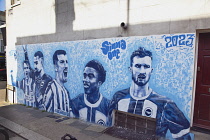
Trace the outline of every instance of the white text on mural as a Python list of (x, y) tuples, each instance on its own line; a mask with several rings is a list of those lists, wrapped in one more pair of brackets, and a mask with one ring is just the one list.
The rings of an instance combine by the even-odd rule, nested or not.
[(103, 54), (108, 56), (108, 57), (111, 61), (115, 56), (117, 60), (118, 59), (120, 58), (119, 53), (120, 55), (120, 50), (125, 50), (126, 48), (126, 44), (125, 40), (123, 40), (113, 43), (106, 41), (105, 40), (102, 44), (102, 48), (101, 49)]

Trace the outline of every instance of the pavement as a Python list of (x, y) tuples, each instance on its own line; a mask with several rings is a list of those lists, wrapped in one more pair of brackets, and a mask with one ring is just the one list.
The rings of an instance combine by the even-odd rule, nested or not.
[[(44, 111), (38, 110), (34, 108), (19, 104), (11, 104), (5, 101), (6, 90), (5, 89), (6, 85), (6, 81), (0, 81), (0, 130), (3, 129), (7, 131), (11, 140), (60, 140), (64, 135), (68, 134), (74, 137), (78, 140), (119, 140), (119, 139), (103, 133), (106, 128), (102, 126), (91, 123), (84, 122), (78, 119), (62, 116)], [(195, 135), (195, 140), (210, 140), (210, 132), (209, 134), (193, 131)], [(0, 140), (3, 140), (3, 136), (0, 132)]]
[(1, 107), (0, 110), (0, 125), (8, 129), (17, 134), (19, 137), (31, 140), (60, 140), (65, 134), (69, 134), (79, 140), (109, 140), (117, 140), (117, 138), (112, 137), (103, 133), (103, 131), (107, 128), (102, 126), (90, 123), (84, 122), (78, 119), (69, 118), (64, 116), (62, 116), (55, 114), (50, 113), (39, 110), (21, 105), (16, 104), (14, 105), (10, 105)]
[[(119, 139), (103, 133), (103, 132), (107, 127), (95, 124), (82, 121), (78, 119), (72, 118), (67, 117), (56, 114), (43, 111), (34, 108), (19, 104), (12, 104), (5, 101), (6, 89), (6, 81), (0, 81), (0, 129), (5, 129), (9, 134), (10, 140), (27, 140), (25, 139), (32, 140), (60, 140), (64, 135), (69, 134), (74, 137), (78, 140), (119, 140)], [(5, 137), (0, 133), (0, 140), (1, 140)], [(70, 137), (65, 137), (68, 138)]]

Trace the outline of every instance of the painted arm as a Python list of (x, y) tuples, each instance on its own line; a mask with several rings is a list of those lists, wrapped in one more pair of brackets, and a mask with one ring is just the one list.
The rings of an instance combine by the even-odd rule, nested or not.
[(27, 50), (27, 46), (26, 46), (24, 47), (23, 47), (25, 59), (27, 61), (29, 61)]
[(172, 137), (175, 139), (185, 139), (187, 138), (189, 140), (191, 139), (190, 134), (190, 124), (188, 120), (186, 118), (181, 110), (177, 107), (175, 103), (171, 101), (166, 104), (164, 114), (164, 118), (167, 122), (168, 123), (168, 127), (171, 133), (172, 133)]
[(10, 75), (12, 86), (14, 86), (23, 90), (23, 80), (19, 81), (15, 81), (12, 73), (13, 73), (13, 70), (11, 70), (11, 74)]

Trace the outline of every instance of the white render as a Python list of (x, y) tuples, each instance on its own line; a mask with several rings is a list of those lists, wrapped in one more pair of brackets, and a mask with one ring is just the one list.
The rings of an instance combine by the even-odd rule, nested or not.
[[(31, 1), (25, 0), (20, 0), (20, 4), (12, 7), (9, 0), (6, 4), (7, 34), (7, 43), (8, 47), (15, 45), (53, 42), (80, 40), (104, 38), (117, 37), (137, 36), (180, 33), (194, 33), (199, 29), (210, 29), (210, 0), (204, 0), (159, 0), (156, 1), (152, 0), (90, 0), (35, 0)], [(120, 27), (121, 21), (129, 24), (127, 29), (125, 30)]]

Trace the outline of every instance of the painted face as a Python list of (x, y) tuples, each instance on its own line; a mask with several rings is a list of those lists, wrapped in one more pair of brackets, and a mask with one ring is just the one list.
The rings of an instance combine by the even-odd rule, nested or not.
[(143, 86), (147, 84), (148, 83), (151, 76), (152, 70), (151, 64), (152, 62), (151, 58), (148, 56), (144, 56), (146, 57), (141, 58), (137, 56), (136, 55), (133, 59), (132, 67), (130, 67), (131, 69), (132, 75), (132, 79), (136, 85), (137, 84), (139, 86)]
[(84, 76), (83, 79), (84, 90), (86, 94), (92, 94), (99, 90), (99, 86), (100, 86), (98, 79), (98, 72), (93, 68), (89, 67), (85, 67), (83, 75)]
[(57, 55), (58, 61), (57, 62), (57, 66), (56, 66), (58, 74), (60, 81), (64, 83), (68, 81), (67, 80), (68, 66), (67, 55), (61, 54), (59, 55)]
[(23, 64), (24, 74), (25, 78), (28, 79), (29, 78), (29, 74), (30, 70), (28, 64), (26, 63)]
[(34, 57), (34, 67), (36, 75), (39, 75), (42, 69), (43, 69), (42, 62), (42, 58), (39, 58), (39, 56), (35, 56), (37, 57)]

